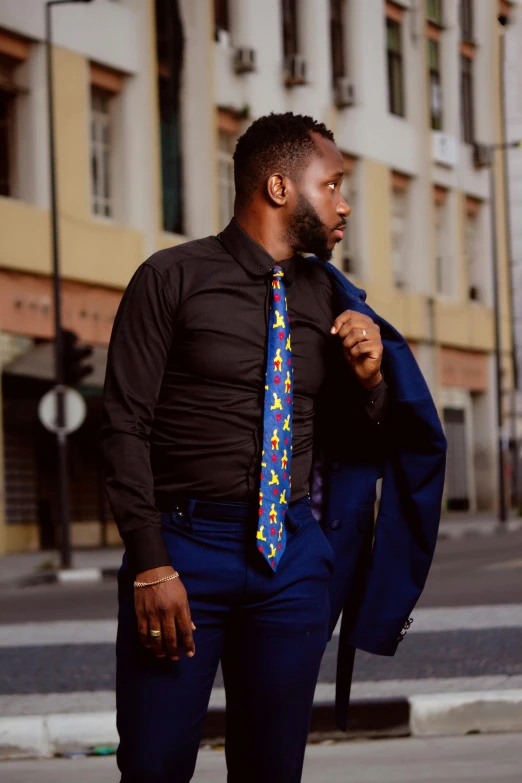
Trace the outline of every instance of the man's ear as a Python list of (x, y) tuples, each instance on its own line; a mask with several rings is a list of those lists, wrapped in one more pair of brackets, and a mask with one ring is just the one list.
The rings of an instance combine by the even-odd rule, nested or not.
[(284, 206), (287, 202), (288, 179), (281, 174), (278, 173), (271, 175), (267, 181), (267, 194), (270, 201), (277, 206)]

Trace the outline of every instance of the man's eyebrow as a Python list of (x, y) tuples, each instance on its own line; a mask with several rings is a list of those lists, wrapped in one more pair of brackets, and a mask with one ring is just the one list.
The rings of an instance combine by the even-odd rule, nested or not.
[(329, 179), (338, 179), (342, 177), (344, 177), (344, 171), (342, 170), (340, 170), (330, 175)]

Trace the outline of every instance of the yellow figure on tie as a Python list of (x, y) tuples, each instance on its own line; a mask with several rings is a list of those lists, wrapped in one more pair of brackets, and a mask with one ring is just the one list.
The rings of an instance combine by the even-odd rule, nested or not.
[(257, 539), (266, 542), (267, 539), (266, 538), (264, 535), (264, 526), (261, 526), (259, 530), (257, 532)]
[(272, 450), (279, 450), (279, 443), (278, 430), (276, 427), (273, 432), (273, 435), (271, 441), (272, 446)]
[(287, 373), (285, 381), (285, 393), (287, 393), (288, 394), (291, 388), (291, 384), (290, 373), (288, 370)]
[(291, 338), (289, 334), (286, 343), (286, 350), (290, 351), (291, 349)]
[(285, 449), (284, 449), (282, 458), (281, 459), (281, 466), (283, 470), (285, 470), (287, 466), (288, 460), (287, 450)]
[(263, 494), (260, 490), (259, 495), (259, 502), (261, 506), (262, 504), (263, 498)]
[(281, 522), (278, 534), (278, 541), (281, 541), (283, 532), (283, 522)]
[(274, 312), (276, 319), (275, 323), (273, 324), (273, 328), (285, 328), (285, 324), (284, 317), (282, 314), (280, 314), (278, 310), (275, 310)]
[[(261, 463), (261, 467), (265, 468), (267, 467), (267, 463), (262, 461)], [(262, 449), (262, 458), (264, 457), (265, 453), (264, 449), (263, 451)]]
[(281, 493), (280, 495), (279, 502), (281, 504), (287, 504), (286, 493), (286, 489), (284, 489)]
[(274, 558), (276, 554), (276, 547), (273, 545), (275, 544), (270, 543), (270, 547), (271, 551), (269, 555), (268, 554), (268, 559)]
[(272, 475), (272, 477), (268, 484), (269, 486), (272, 485), (279, 485), (279, 480), (278, 476), (275, 471), (272, 468), (270, 471)]
[(290, 431), (290, 414), (288, 414), (285, 419), (284, 421), (283, 430)]
[(282, 359), (281, 352), (280, 348), (277, 348), (276, 353), (274, 357), (274, 372), (280, 372), (282, 368)]
[(271, 524), (276, 524), (277, 522), (277, 513), (275, 507), (275, 503), (272, 503), (270, 512), (269, 516)]
[(281, 397), (280, 399), (274, 391), (273, 394), (274, 402), (273, 404), (270, 408), (270, 410), (283, 410), (282, 406), (282, 402)]

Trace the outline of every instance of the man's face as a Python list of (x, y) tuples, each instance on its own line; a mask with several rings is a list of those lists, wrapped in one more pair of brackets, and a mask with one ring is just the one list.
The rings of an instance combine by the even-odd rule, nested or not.
[(340, 189), (343, 178), (343, 158), (334, 143), (318, 134), (312, 134), (315, 142), (322, 154), (314, 155), (299, 181), (295, 186), (295, 200), (289, 221), (288, 232), (292, 246), (297, 251), (312, 253), (326, 261), (330, 259), (335, 245), (343, 239), (343, 231), (346, 225), (346, 219), (350, 214), (350, 208), (341, 194)]

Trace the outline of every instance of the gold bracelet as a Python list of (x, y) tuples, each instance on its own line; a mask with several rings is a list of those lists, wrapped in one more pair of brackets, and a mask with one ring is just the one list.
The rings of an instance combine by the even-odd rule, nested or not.
[(149, 582), (142, 582), (134, 581), (134, 587), (138, 587), (138, 588), (155, 585), (161, 583), (173, 580), (179, 577), (179, 573), (176, 571), (172, 574), (155, 581)]

